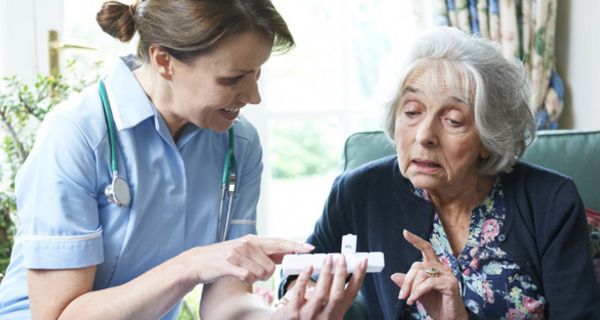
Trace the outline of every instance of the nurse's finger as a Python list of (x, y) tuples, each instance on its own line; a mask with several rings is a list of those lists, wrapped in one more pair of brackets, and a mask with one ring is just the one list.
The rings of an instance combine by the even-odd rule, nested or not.
[(284, 297), (285, 298), (289, 297), (288, 301), (290, 301), (290, 307), (294, 310), (298, 310), (304, 305), (305, 301), (305, 294), (307, 286), (310, 281), (310, 277), (313, 270), (313, 266), (307, 266), (304, 270), (299, 276), (295, 282), (294, 286), (291, 289)]
[(281, 262), (280, 260), (283, 254), (300, 253), (307, 253), (314, 250), (314, 246), (309, 244), (286, 240), (287, 239), (269, 237), (249, 236), (245, 236), (242, 241), (248, 241), (259, 246), (263, 251), (277, 263)]
[(331, 284), (334, 276), (333, 271), (333, 257), (328, 254), (323, 262), (321, 270), (318, 281), (314, 291), (310, 299), (307, 303), (308, 310), (310, 310), (309, 314), (318, 314), (322, 310), (324, 306), (327, 302), (329, 298), (329, 294), (331, 289)]
[(344, 256), (342, 255), (337, 258), (334, 268), (334, 278), (333, 276), (330, 292), (330, 299), (335, 296), (337, 297), (337, 294), (342, 293), (342, 297), (345, 289), (345, 281), (347, 277), (347, 264)]
[(347, 291), (353, 292), (354, 296), (352, 299), (353, 302), (361, 287), (363, 281), (366, 275), (367, 268), (368, 264), (368, 259), (366, 258), (359, 263), (358, 268), (355, 269), (351, 277), (348, 285), (346, 288)]
[(265, 280), (269, 278), (275, 270), (275, 263), (259, 248), (243, 243), (241, 248), (235, 248), (239, 251), (234, 254), (238, 257), (230, 257), (231, 262), (235, 263), (251, 272), (254, 277), (259, 280)]
[(423, 258), (423, 262), (428, 262), (439, 261), (439, 260), (434, 251), (431, 245), (428, 241), (424, 240), (418, 236), (405, 229), (404, 228), (403, 234), (404, 238), (416, 248), (421, 251)]
[(242, 267), (238, 265), (226, 263), (223, 266), (224, 275), (229, 275), (237, 278), (241, 281), (247, 284), (251, 285), (257, 280), (255, 275), (250, 271), (249, 271), (247, 267)]
[(252, 246), (251, 253), (246, 257), (254, 263), (261, 267), (265, 271), (260, 275), (258, 276), (260, 280), (266, 280), (272, 275), (275, 270), (276, 266), (275, 262), (268, 256), (260, 248)]

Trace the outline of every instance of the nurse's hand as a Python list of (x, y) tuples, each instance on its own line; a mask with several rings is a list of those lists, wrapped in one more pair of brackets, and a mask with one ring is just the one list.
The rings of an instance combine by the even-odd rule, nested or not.
[(423, 261), (414, 263), (406, 274), (402, 273), (396, 273), (392, 275), (392, 281), (401, 288), (398, 299), (407, 299), (406, 303), (411, 305), (418, 301), (425, 309), (428, 315), (434, 319), (467, 319), (468, 317), (459, 289), (458, 282), (451, 269), (442, 263), (438, 258), (429, 242), (404, 229), (404, 238), (422, 253)]
[(295, 253), (308, 253), (315, 248), (311, 245), (278, 238), (263, 237), (252, 235), (248, 235), (241, 238), (211, 245), (193, 248), (183, 253), (177, 258), (182, 260), (182, 266), (191, 272), (192, 282), (196, 284), (201, 283), (205, 284), (211, 283), (224, 276), (233, 276), (250, 285), (256, 281), (268, 279), (275, 270), (275, 265), (281, 263), (283, 255)]
[(367, 266), (367, 259), (363, 260), (355, 270), (346, 287), (346, 280), (347, 276), (345, 259), (338, 259), (334, 264), (331, 256), (326, 256), (319, 279), (310, 296), (306, 294), (307, 287), (312, 283), (310, 276), (312, 272), (312, 266), (305, 269), (299, 276), (292, 287), (280, 301), (280, 304), (271, 317), (273, 319), (341, 319), (352, 304), (355, 299), (360, 288), (366, 272)]

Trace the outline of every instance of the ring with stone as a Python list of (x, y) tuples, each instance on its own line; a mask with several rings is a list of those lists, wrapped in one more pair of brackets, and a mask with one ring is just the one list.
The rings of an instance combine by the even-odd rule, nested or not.
[(438, 277), (440, 272), (435, 268), (432, 267), (430, 268), (425, 269), (425, 273), (426, 273), (430, 276), (434, 278)]

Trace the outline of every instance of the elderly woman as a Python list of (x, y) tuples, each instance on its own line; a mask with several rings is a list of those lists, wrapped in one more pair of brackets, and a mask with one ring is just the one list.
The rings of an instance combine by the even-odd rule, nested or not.
[(349, 233), (358, 235), (358, 251), (384, 251), (386, 266), (382, 273), (366, 275), (362, 288), (370, 319), (428, 318), (441, 319), (491, 318), (496, 319), (600, 319), (600, 296), (593, 277), (583, 206), (573, 181), (567, 177), (518, 160), (534, 137), (535, 124), (528, 107), (528, 86), (522, 66), (503, 57), (498, 47), (485, 39), (473, 37), (451, 28), (436, 28), (419, 39), (413, 49), (401, 80), (398, 93), (387, 114), (385, 130), (396, 145), (397, 155), (379, 160), (342, 175), (335, 181), (322, 216), (308, 240), (320, 252), (338, 252), (342, 236)]

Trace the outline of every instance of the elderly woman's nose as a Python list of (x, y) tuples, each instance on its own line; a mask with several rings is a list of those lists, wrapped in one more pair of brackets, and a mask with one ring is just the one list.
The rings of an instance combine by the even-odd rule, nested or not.
[(418, 125), (416, 134), (415, 138), (417, 142), (424, 146), (430, 147), (438, 144), (437, 135), (437, 128), (434, 119), (429, 118), (425, 118)]

